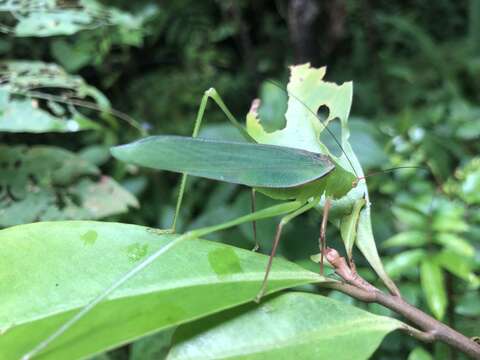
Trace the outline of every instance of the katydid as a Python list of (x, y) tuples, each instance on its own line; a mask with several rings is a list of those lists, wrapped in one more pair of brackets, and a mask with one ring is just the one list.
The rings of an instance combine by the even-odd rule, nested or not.
[[(256, 118), (257, 102), (253, 103), (245, 128), (239, 123), (228, 109), (214, 88), (206, 91), (202, 99), (197, 116), (192, 137), (168, 136), (155, 136), (143, 139), (133, 143), (112, 148), (112, 155), (123, 161), (152, 168), (183, 173), (172, 227), (161, 232), (175, 232), (176, 224), (183, 198), (188, 174), (192, 175), (249, 186), (254, 190), (285, 203), (259, 210), (225, 223), (194, 230), (179, 236), (138, 264), (99, 296), (93, 300), (54, 333), (22, 358), (29, 359), (45, 348), (115, 290), (177, 244), (183, 241), (196, 238), (243, 223), (279, 216), (283, 216), (278, 224), (271, 253), (261, 287), (255, 299), (257, 303), (267, 291), (268, 277), (284, 226), (296, 217), (318, 205), (323, 197), (325, 198), (323, 217), (319, 239), (321, 259), (321, 270), (323, 274), (323, 255), (325, 248), (325, 229), (331, 200), (343, 197), (357, 185), (357, 176), (354, 168), (350, 171), (346, 169), (345, 161), (332, 157), (326, 148), (319, 145), (318, 134), (326, 125), (319, 122), (312, 108), (317, 109), (321, 104), (331, 106), (330, 111), (331, 118), (337, 117), (345, 119), (348, 115), (349, 108), (338, 106), (341, 96), (350, 96), (346, 103), (351, 102), (351, 86), (345, 92), (341, 85), (330, 84), (320, 90), (324, 92), (331, 88), (331, 95), (322, 92), (323, 97), (317, 104), (312, 102), (313, 96), (305, 101), (293, 95), (294, 103), (287, 111), (295, 111), (296, 106), (308, 109), (305, 121), (312, 127), (306, 130), (294, 124), (287, 130), (292, 132), (302, 144), (298, 145), (286, 138), (288, 134), (278, 132), (277, 137), (282, 138), (279, 143), (260, 128)], [(207, 103), (209, 99), (213, 99), (230, 121), (240, 132), (248, 142), (234, 142), (197, 138)], [(296, 82), (309, 81), (320, 82), (322, 76), (318, 79), (300, 77)], [(323, 69), (311, 69), (325, 73)], [(311, 70), (304, 67), (299, 70)], [(341, 149), (348, 161), (345, 152)]]

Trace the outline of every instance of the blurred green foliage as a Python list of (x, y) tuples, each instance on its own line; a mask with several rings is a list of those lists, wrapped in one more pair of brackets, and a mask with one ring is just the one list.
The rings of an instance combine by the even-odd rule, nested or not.
[[(171, 2), (111, 0), (101, 5), (93, 1), (66, 2), (60, 12), (56, 1), (26, 2), (31, 7), (19, 9), (16, 1), (0, 1), (0, 55), (6, 62), (0, 65), (0, 226), (42, 219), (107, 217), (114, 220), (165, 228), (171, 225), (179, 177), (168, 173), (156, 173), (108, 160), (104, 148), (140, 137), (142, 132), (190, 134), (202, 92), (214, 85), (238, 118), (243, 119), (254, 97), (262, 97), (261, 115), (270, 131), (282, 127), (286, 94), (265, 80), (270, 79), (286, 83), (287, 66), (305, 58), (295, 45), (292, 1), (280, 0), (271, 2), (182, 0)], [(329, 81), (354, 80), (354, 96), (351, 126), (353, 147), (368, 174), (378, 173), (367, 178), (373, 206), (374, 231), (387, 269), (411, 304), (421, 307), (469, 336), (479, 335), (480, 205), (480, 45), (480, 1), (441, 1), (411, 0), (406, 2), (338, 0), (314, 4), (316, 15), (308, 37), (308, 59), (315, 65), (329, 65)], [(180, 230), (215, 224), (249, 211), (249, 193), (238, 186), (194, 178), (188, 181), (180, 222)], [(281, 246), (280, 255), (315, 270), (316, 265), (308, 259), (316, 251), (320, 214), (309, 213), (285, 229), (286, 235)], [(402, 333), (390, 334), (375, 354), (375, 359), (442, 359), (459, 357), (439, 345), (422, 347)], [(93, 186), (104, 178), (103, 173), (119, 181), (123, 189), (110, 179), (115, 188), (127, 197), (98, 216), (88, 212), (88, 202), (79, 195), (79, 188)], [(237, 136), (216, 107), (209, 108), (202, 136), (233, 139)], [(210, 238), (246, 248), (253, 246), (251, 225), (215, 234)], [(153, 359), (166, 350), (164, 342), (155, 342), (157, 349), (147, 348), (148, 338), (130, 346), (130, 359)], [(68, 184), (57, 184), (56, 160), (62, 151), (62, 160), (79, 157), (75, 171), (67, 173)], [(258, 233), (263, 253), (270, 251), (276, 220), (258, 223)], [(29, 177), (36, 162), (30, 158), (40, 150), (46, 158), (39, 181)], [(15, 159), (21, 159), (22, 168), (31, 162), (33, 167), (25, 170), (21, 182), (8, 171), (15, 171)], [(127, 347), (101, 358), (128, 359)], [(329, 244), (341, 248), (335, 228), (328, 231)], [(112, 115), (112, 107), (136, 119), (136, 129), (129, 117)], [(112, 217), (136, 202), (137, 197), (141, 207)], [(361, 304), (373, 312), (386, 314), (385, 308)], [(272, 201), (259, 195), (257, 207), (268, 206)], [(382, 169), (405, 166), (420, 167), (381, 173)], [(357, 264), (368, 279), (369, 271), (360, 260)], [(31, 189), (41, 187), (42, 200)], [(67, 215), (74, 205), (74, 215)]]

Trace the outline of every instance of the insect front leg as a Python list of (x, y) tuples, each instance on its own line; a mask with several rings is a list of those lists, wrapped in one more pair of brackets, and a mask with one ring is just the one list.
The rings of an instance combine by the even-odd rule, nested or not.
[[(197, 114), (192, 135), (194, 138), (198, 136), (205, 112), (206, 107), (209, 99), (212, 99), (226, 115), (228, 119), (240, 132), (248, 141), (253, 141), (244, 128), (235, 118), (223, 101), (216, 90), (213, 87), (204, 92)], [(180, 187), (177, 199), (173, 221), (170, 229), (162, 231), (168, 233), (175, 233), (178, 218), (182, 203), (188, 176), (188, 173), (183, 173), (181, 180)]]
[(265, 273), (261, 288), (255, 299), (256, 302), (258, 303), (266, 292), (267, 288), (268, 281), (268, 277), (273, 263), (273, 259), (275, 255), (280, 239), (283, 228), (286, 224), (296, 217), (305, 212), (316, 206), (319, 202), (321, 198), (315, 198), (310, 201), (298, 209), (291, 213), (283, 217), (277, 226), (276, 232), (275, 236), (272, 250), (270, 255)]

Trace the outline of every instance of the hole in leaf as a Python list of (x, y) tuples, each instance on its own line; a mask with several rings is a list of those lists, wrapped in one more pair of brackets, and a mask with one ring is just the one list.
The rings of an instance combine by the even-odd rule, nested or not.
[(317, 111), (317, 116), (318, 118), (322, 123), (328, 119), (330, 111), (328, 107), (325, 105), (321, 105)]

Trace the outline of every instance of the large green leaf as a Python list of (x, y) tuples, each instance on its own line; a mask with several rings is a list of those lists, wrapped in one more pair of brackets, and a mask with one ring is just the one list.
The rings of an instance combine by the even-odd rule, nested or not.
[(280, 188), (297, 186), (323, 177), (334, 169), (334, 165), (327, 156), (297, 149), (278, 146), (237, 142), (220, 141), (201, 138), (195, 138), (175, 136), (152, 136), (133, 143), (112, 148), (112, 155), (121, 160), (157, 169), (179, 172), (185, 172), (191, 175), (256, 187), (265, 187)]
[[(126, 224), (75, 221), (28, 224), (0, 231), (0, 304), (0, 359), (17, 359), (54, 331), (77, 311), (145, 257), (174, 239), (175, 235), (159, 235), (154, 229)], [(268, 258), (256, 253), (201, 240), (193, 240), (181, 244), (166, 253), (148, 268), (112, 294), (109, 299), (98, 306), (64, 335), (56, 340), (38, 359), (75, 359), (84, 357), (129, 341), (146, 334), (182, 323), (252, 300), (259, 290)], [(271, 291), (311, 282), (321, 281), (323, 278), (294, 264), (279, 259), (274, 262), (269, 285)]]
[(0, 227), (4, 227), (37, 221), (77, 219), (96, 219), (127, 211), (129, 207), (137, 207), (138, 203), (135, 197), (109, 177), (101, 175), (100, 170), (94, 165), (74, 154), (64, 149), (50, 146), (10, 146), (0, 145)]
[(318, 295), (302, 293), (289, 293), (271, 298), (258, 305), (249, 304), (196, 322), (181, 326), (174, 335), (174, 344), (167, 359), (172, 360), (201, 359), (300, 359), (304, 360), (315, 359), (346, 359), (350, 360), (367, 359), (376, 349), (386, 334), (403, 326), (395, 319), (374, 315), (344, 303)]
[[(54, 64), (30, 61), (11, 61), (0, 63), (0, 72), (2, 76), (2, 82), (0, 86), (0, 131), (9, 132), (30, 132), (34, 133), (49, 132), (70, 132), (89, 129), (99, 129), (99, 125), (91, 120), (77, 109), (74, 105), (80, 102), (87, 107), (94, 107), (106, 112), (110, 112), (110, 106), (106, 97), (95, 88), (87, 84), (81, 77), (68, 74), (60, 67)], [(88, 99), (88, 104), (84, 102)]]

